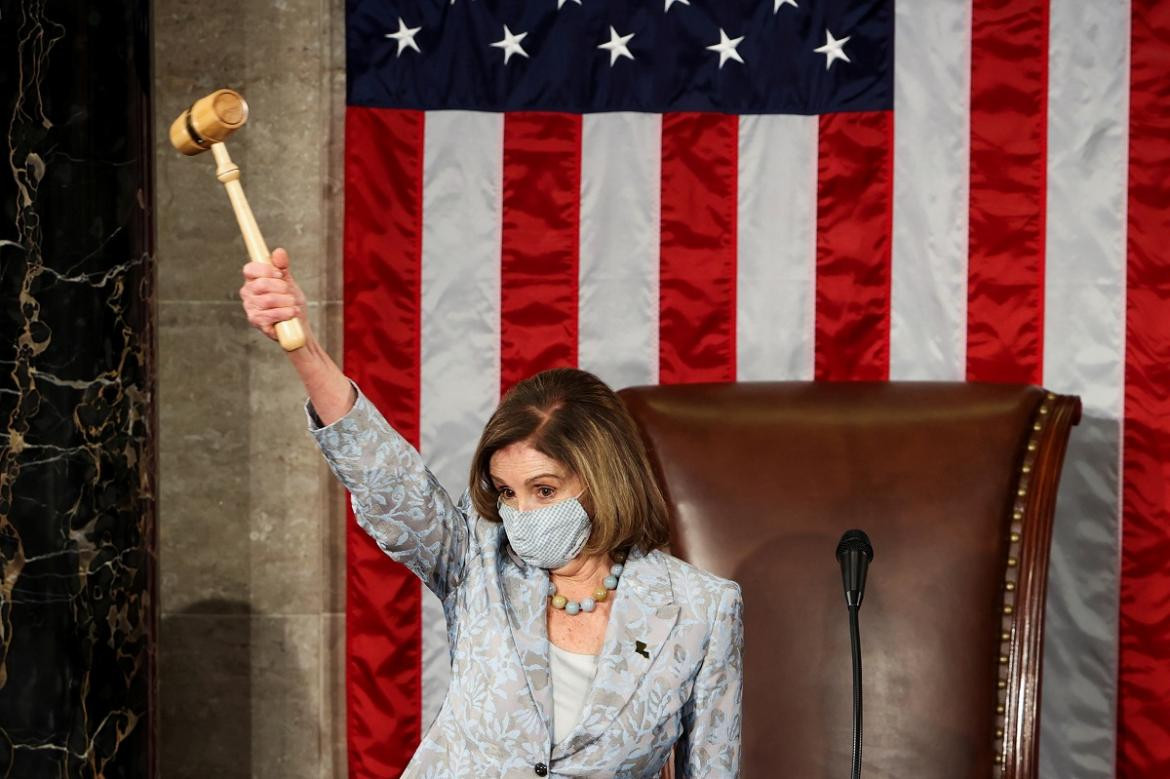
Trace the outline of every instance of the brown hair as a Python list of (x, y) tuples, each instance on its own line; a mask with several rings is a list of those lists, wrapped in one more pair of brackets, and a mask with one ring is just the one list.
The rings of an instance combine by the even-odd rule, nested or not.
[(669, 542), (669, 523), (665, 502), (650, 467), (649, 460), (632, 418), (616, 394), (595, 375), (580, 370), (563, 368), (540, 372), (514, 386), (505, 396), (486, 425), (471, 463), (470, 492), (473, 505), (479, 515), (491, 521), (501, 521), (497, 511), (498, 492), (490, 476), (490, 462), (494, 453), (514, 443), (523, 442), (567, 467), (583, 481), (586, 491), (581, 501), (592, 519), (592, 530), (583, 554), (611, 553), (636, 547), (645, 552), (664, 546)]

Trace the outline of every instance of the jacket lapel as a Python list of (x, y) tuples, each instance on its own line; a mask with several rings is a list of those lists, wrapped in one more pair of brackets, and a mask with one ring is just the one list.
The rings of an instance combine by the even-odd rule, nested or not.
[(628, 558), (617, 590), (595, 676), (586, 699), (579, 723), (564, 741), (553, 749), (552, 759), (558, 759), (581, 749), (605, 733), (633, 695), (664, 646), (679, 616), (679, 607), (675, 602), (669, 575), (661, 551), (645, 555), (635, 550)]
[(526, 565), (514, 557), (509, 546), (506, 553), (500, 555), (500, 574), (505, 595), (505, 608), (518, 661), (526, 678), (533, 701), (551, 740), (552, 700), (546, 612), (548, 577), (545, 571)]

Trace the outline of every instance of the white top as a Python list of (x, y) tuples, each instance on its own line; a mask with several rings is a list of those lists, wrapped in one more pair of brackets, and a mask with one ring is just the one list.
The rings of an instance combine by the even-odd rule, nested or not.
[(560, 648), (550, 642), (550, 669), (553, 704), (553, 729), (554, 745), (562, 742), (577, 724), (581, 716), (586, 696), (597, 668), (597, 655), (571, 652)]

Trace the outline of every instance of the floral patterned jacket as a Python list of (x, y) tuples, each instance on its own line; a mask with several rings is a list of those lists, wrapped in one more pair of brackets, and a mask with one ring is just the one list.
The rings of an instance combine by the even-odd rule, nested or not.
[(456, 505), (424, 465), (418, 453), (359, 391), (355, 407), (343, 418), (323, 428), (309, 407), (310, 430), (332, 469), (349, 491), (358, 522), (390, 557), (408, 567), (442, 600), (448, 625), (452, 661), (449, 692), (405, 772), (404, 777), (657, 777), (677, 742), (675, 774), (682, 777), (735, 777), (739, 772), (742, 677), (742, 603), (739, 585), (702, 571), (660, 551), (630, 554), (615, 598), (596, 674), (577, 727), (560, 743), (552, 743), (550, 667), (546, 620), (547, 572), (525, 565), (510, 549), (501, 524), (477, 517), (466, 496)]

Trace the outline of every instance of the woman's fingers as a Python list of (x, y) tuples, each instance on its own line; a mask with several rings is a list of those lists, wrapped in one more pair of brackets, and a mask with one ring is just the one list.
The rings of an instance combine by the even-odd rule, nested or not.
[(246, 282), (241, 291), (251, 295), (257, 295), (269, 293), (286, 294), (295, 294), (293, 290), (293, 285), (285, 280), (274, 278), (258, 278)]
[(293, 294), (281, 293), (251, 294), (245, 301), (245, 306), (259, 310), (266, 310), (274, 308), (291, 307), (295, 307), (299, 305), (297, 298)]
[(246, 313), (264, 311), (275, 308), (281, 308), (300, 307), (302, 303), (297, 296), (289, 292), (256, 292), (245, 285), (239, 291)]
[(267, 279), (246, 283), (240, 292), (241, 298), (247, 303), (254, 300), (256, 304), (266, 308), (274, 305), (295, 305), (303, 307), (307, 306), (307, 300), (302, 290), (296, 284), (272, 279)]
[(290, 264), (290, 259), (286, 250), (282, 248), (277, 248), (272, 253), (271, 257), (274, 267), (281, 271), (288, 271)]
[(296, 318), (301, 315), (301, 309), (294, 306), (288, 306), (254, 311), (249, 313), (248, 318), (250, 323), (254, 326), (263, 330), (265, 326), (273, 326), (278, 323)]
[(286, 276), (285, 272), (269, 264), (261, 262), (248, 262), (243, 267), (243, 274), (246, 280), (250, 280), (264, 278), (271, 278), (280, 279)]
[(272, 278), (261, 278), (248, 281), (241, 287), (239, 292), (241, 299), (248, 301), (249, 299), (260, 298), (270, 295), (282, 295), (292, 297), (292, 303), (298, 305), (305, 305), (306, 299), (302, 290), (293, 282)]

